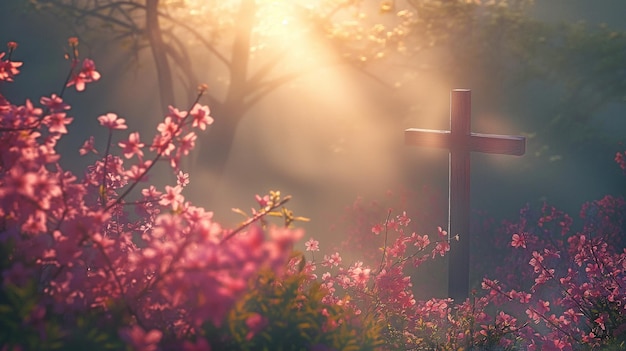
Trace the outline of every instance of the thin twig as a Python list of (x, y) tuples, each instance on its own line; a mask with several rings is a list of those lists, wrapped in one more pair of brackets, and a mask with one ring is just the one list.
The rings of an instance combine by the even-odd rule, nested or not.
[(240, 232), (253, 223), (265, 216), (270, 212), (279, 207), (283, 205), (291, 199), (291, 196), (287, 196), (277, 203), (267, 206), (251, 217), (230, 233), (225, 237), (224, 237), (220, 243), (220, 245), (231, 239), (235, 235)]

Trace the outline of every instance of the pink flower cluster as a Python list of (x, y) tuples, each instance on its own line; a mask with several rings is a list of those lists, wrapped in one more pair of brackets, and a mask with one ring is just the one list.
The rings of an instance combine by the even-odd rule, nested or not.
[[(125, 311), (124, 324), (120, 325), (120, 336), (136, 349), (154, 350), (165, 334), (179, 338), (196, 333), (205, 321), (219, 326), (236, 300), (245, 291), (248, 281), (263, 267), (279, 271), (284, 267), (293, 244), (303, 234), (289, 229), (269, 228), (269, 241), (262, 230), (253, 224), (246, 230), (238, 227), (238, 235), (214, 222), (211, 213), (186, 201), (181, 191), (189, 182), (189, 176), (178, 168), (180, 158), (193, 149), (196, 136), (192, 128), (204, 129), (213, 122), (207, 107), (194, 102), (189, 113), (172, 108), (158, 128), (152, 144), (144, 144), (136, 131), (118, 145), (124, 158), (112, 154), (111, 134), (127, 129), (124, 119), (112, 113), (101, 115), (98, 120), (108, 133), (104, 154), (97, 151), (95, 137), (90, 137), (81, 149), (80, 155), (95, 154), (95, 160), (82, 179), (63, 169), (55, 147), (73, 119), (65, 114), (70, 108), (60, 95), (41, 98), (39, 108), (28, 100), (22, 105), (14, 105), (0, 95), (0, 245), (10, 248), (9, 267), (2, 272), (2, 286), (23, 286), (34, 279), (42, 294), (40, 304), (66, 316), (77, 315), (87, 310)], [(161, 159), (168, 161), (177, 175), (177, 185), (159, 189), (153, 185), (145, 186), (136, 194), (133, 190), (146, 180), (149, 170)], [(92, 60), (85, 59), (81, 71), (68, 82), (79, 91), (99, 77)], [(0, 83), (11, 81), (18, 72), (19, 63), (6, 60), (0, 62)], [(153, 156), (146, 160), (147, 149), (153, 151)], [(198, 338), (197, 343), (208, 346)]]
[[(324, 256), (322, 262), (315, 262), (313, 253), (319, 250), (319, 242), (312, 238), (305, 243), (306, 251), (311, 251), (312, 259), (304, 264), (304, 271), (313, 282), (319, 277), (314, 273), (320, 268), (325, 271), (321, 274), (321, 283), (327, 294), (323, 299), (324, 303), (352, 308), (356, 315), (374, 315), (382, 325), (387, 325), (391, 319), (402, 320), (408, 323), (422, 318), (444, 319), (451, 309), (451, 299), (433, 299), (426, 301), (417, 301), (414, 295), (410, 272), (427, 260), (440, 256), (444, 256), (450, 249), (447, 232), (439, 228), (437, 234), (432, 238), (428, 235), (420, 235), (414, 232), (407, 232), (411, 219), (404, 213), (371, 226), (371, 233), (378, 237), (383, 236), (384, 243), (377, 266), (370, 266), (359, 260), (351, 264), (347, 264), (338, 251)], [(300, 261), (294, 258), (291, 262), (292, 271), (296, 271)], [(408, 334), (401, 338), (404, 345), (408, 345)], [(367, 241), (374, 238), (362, 238)]]
[[(528, 338), (528, 348), (532, 350), (574, 350), (580, 345), (598, 348), (626, 338), (626, 251), (623, 247), (625, 204), (623, 199), (607, 196), (602, 199), (584, 204), (580, 216), (584, 221), (581, 229), (573, 232), (570, 217), (550, 206), (544, 205), (540, 215), (535, 220), (527, 207), (523, 210), (520, 223), (508, 226), (519, 232), (512, 235), (511, 246), (518, 250), (507, 256), (506, 266), (519, 265), (524, 273), (513, 278), (509, 272), (499, 271), (501, 281), (485, 278), (482, 285), (493, 299), (506, 302), (514, 308), (525, 312), (529, 325), (541, 325), (548, 332), (536, 333)], [(554, 223), (549, 233), (544, 230), (548, 223)]]
[(19, 73), (19, 68), (24, 63), (11, 60), (11, 55), (13, 51), (17, 48), (17, 43), (13, 42), (8, 42), (7, 46), (9, 50), (7, 59), (2, 60), (7, 54), (4, 52), (0, 52), (0, 81), (12, 82), (14, 77)]
[[(600, 348), (618, 344), (626, 338), (626, 264), (625, 236), (626, 201), (618, 197), (607, 196), (601, 199), (584, 204), (579, 217), (584, 221), (577, 231), (573, 230), (575, 220), (566, 213), (544, 203), (537, 214), (529, 206), (522, 209), (519, 222), (505, 222), (496, 239), (504, 260), (491, 269), (490, 279), (484, 278), (481, 284), (484, 292), (474, 290), (468, 300), (433, 299), (419, 300), (413, 294), (412, 269), (450, 250), (448, 234), (440, 228), (434, 238), (409, 232), (409, 223), (413, 223), (404, 212), (381, 223), (376, 223), (360, 233), (363, 243), (383, 243), (377, 260), (359, 260), (351, 264), (334, 249), (318, 263), (312, 253), (319, 251), (320, 244), (312, 238), (304, 244), (311, 257), (303, 267), (311, 281), (321, 277), (321, 283), (327, 292), (324, 302), (353, 308), (357, 314), (373, 316), (386, 326), (383, 330), (388, 348), (445, 349), (483, 349), (574, 350), (582, 348)], [(292, 260), (294, 270), (298, 260)]]

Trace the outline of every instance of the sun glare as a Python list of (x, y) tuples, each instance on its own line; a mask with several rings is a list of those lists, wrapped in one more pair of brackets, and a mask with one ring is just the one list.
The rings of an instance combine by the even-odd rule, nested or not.
[[(318, 1), (274, 0), (256, 0), (256, 7), (255, 22), (253, 31), (255, 42), (253, 51), (259, 50), (269, 46), (288, 44), (292, 46), (296, 43), (300, 43), (301, 36), (307, 32), (306, 21), (300, 21), (298, 17), (304, 8), (312, 8)], [(178, 19), (201, 30), (203, 23), (210, 30), (219, 30), (238, 27), (237, 13), (241, 4), (240, 0), (209, 1), (205, 0), (164, 0), (163, 5)]]
[(292, 29), (290, 25), (293, 21), (293, 2), (282, 0), (269, 0), (260, 2), (260, 8), (257, 17), (258, 22), (256, 31), (261, 35), (270, 37), (277, 36), (285, 36)]

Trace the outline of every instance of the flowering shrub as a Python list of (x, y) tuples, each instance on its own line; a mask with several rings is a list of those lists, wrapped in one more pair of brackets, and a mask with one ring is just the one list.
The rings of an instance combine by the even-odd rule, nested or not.
[[(570, 215), (546, 204), (537, 212), (529, 206), (521, 210), (518, 222), (505, 221), (491, 241), (498, 250), (489, 253), (494, 268), (466, 301), (415, 298), (412, 272), (427, 262), (444, 256), (451, 248), (450, 236), (440, 227), (434, 235), (420, 234), (408, 213), (388, 211), (385, 221), (369, 225), (373, 212), (355, 202), (356, 230), (348, 235), (348, 244), (364, 250), (364, 258), (349, 263), (343, 247), (320, 254), (320, 242), (310, 237), (304, 244), (306, 255), (291, 252), (293, 244), (304, 234), (289, 227), (295, 221), (304, 220), (282, 206), (290, 199), (277, 192), (255, 197), (259, 207), (247, 218), (238, 228), (223, 229), (206, 210), (186, 202), (183, 192), (191, 177), (180, 169), (180, 160), (195, 147), (195, 127), (204, 130), (213, 122), (209, 108), (198, 103), (206, 87), (201, 87), (196, 100), (185, 111), (171, 107), (149, 143), (135, 131), (115, 146), (112, 136), (127, 129), (125, 119), (112, 112), (97, 117), (107, 136), (104, 143), (91, 136), (79, 150), (80, 155), (95, 158), (80, 178), (63, 168), (55, 147), (73, 121), (63, 95), (69, 86), (81, 91), (101, 77), (91, 59), (79, 60), (76, 39), (70, 40), (70, 70), (59, 94), (42, 97), (37, 105), (28, 100), (16, 106), (0, 95), (0, 332), (0, 350), (82, 349), (187, 350), (234, 349), (354, 350), (369, 349), (398, 350), (556, 350), (623, 349), (626, 345), (626, 271), (625, 227), (626, 203), (623, 198), (609, 196), (583, 205), (578, 228)], [(18, 44), (10, 43), (8, 53), (0, 53), (0, 84), (12, 83), (22, 65), (11, 58)], [(158, 162), (164, 162), (176, 176), (176, 185), (147, 184), (149, 173)], [(271, 226), (264, 218), (277, 215), (284, 219), (284, 227)], [(481, 235), (487, 235), (494, 221), (484, 221)], [(618, 153), (615, 160), (624, 169), (624, 154)], [(360, 235), (364, 226), (369, 237)]]
[[(385, 341), (383, 349), (390, 350), (453, 350), (472, 348), (476, 350), (502, 346), (512, 349), (519, 344), (520, 335), (517, 331), (515, 318), (503, 313), (497, 315), (494, 321), (484, 312), (489, 302), (488, 297), (475, 297), (463, 303), (456, 303), (451, 299), (435, 299), (419, 300), (414, 297), (411, 273), (425, 262), (445, 255), (451, 249), (447, 232), (439, 228), (434, 236), (407, 231), (412, 220), (404, 213), (392, 217), (389, 211), (386, 221), (374, 225), (371, 229), (371, 235), (384, 237), (378, 263), (370, 265), (360, 261), (351, 264), (345, 263), (338, 252), (323, 256), (323, 260), (315, 261), (314, 253), (319, 250), (319, 243), (311, 237), (305, 244), (306, 250), (310, 252), (312, 260), (304, 262), (303, 270), (313, 282), (319, 269), (323, 287), (327, 290), (323, 300), (327, 303), (350, 307), (356, 314), (375, 319), (382, 328), (381, 334)], [(294, 268), (303, 262), (296, 259), (290, 263)], [(364, 241), (374, 241), (371, 237), (364, 237)]]
[[(142, 142), (138, 133), (130, 133), (128, 139), (113, 146), (112, 135), (127, 129), (124, 119), (111, 112), (97, 118), (108, 134), (102, 150), (94, 137), (89, 137), (80, 150), (81, 156), (94, 155), (95, 159), (81, 178), (63, 169), (60, 156), (55, 150), (57, 143), (68, 131), (67, 127), (74, 119), (67, 115), (70, 108), (63, 96), (67, 86), (81, 91), (100, 78), (93, 61), (85, 58), (80, 65), (77, 39), (70, 39), (70, 71), (60, 93), (40, 98), (40, 108), (29, 100), (16, 106), (0, 95), (0, 267), (2, 271), (0, 293), (0, 343), (2, 350), (86, 347), (90, 344), (97, 349), (120, 349), (125, 344), (136, 350), (155, 350), (161, 347), (181, 350), (186, 339), (195, 334), (198, 349), (209, 349), (208, 343), (202, 341), (202, 328), (207, 322), (220, 327), (239, 297), (244, 295), (248, 282), (262, 269), (269, 269), (279, 276), (290, 254), (292, 245), (302, 234), (298, 231), (266, 227), (269, 238), (254, 223), (284, 202), (269, 203), (250, 221), (235, 230), (226, 230), (214, 221), (211, 213), (186, 201), (182, 193), (190, 178), (180, 168), (180, 159), (194, 147), (196, 138), (194, 128), (204, 129), (213, 122), (208, 107), (198, 103), (206, 87), (201, 87), (196, 100), (187, 111), (170, 107), (169, 113), (159, 125), (151, 143)], [(177, 184), (161, 187), (145, 185), (150, 171), (159, 161), (165, 161), (177, 176)], [(11, 59), (17, 44), (10, 42), (8, 54), (0, 53), (0, 84), (12, 82), (22, 64)], [(113, 152), (118, 145), (122, 155), (118, 156)]]
[[(353, 306), (356, 311), (372, 316), (384, 326), (383, 333), (388, 349), (433, 350), (455, 350), (460, 349), (483, 350), (558, 350), (623, 349), (626, 345), (626, 296), (623, 289), (626, 284), (626, 270), (625, 230), (626, 202), (620, 197), (606, 196), (602, 199), (582, 204), (579, 223), (566, 213), (546, 204), (536, 210), (528, 205), (521, 210), (519, 222), (506, 221), (497, 229), (492, 219), (483, 220), (473, 228), (475, 238), (484, 250), (473, 268), (485, 277), (466, 302), (446, 299), (417, 299), (413, 294), (412, 284), (419, 288), (420, 280), (415, 280), (414, 269), (447, 249), (448, 239), (441, 230), (432, 244), (430, 236), (412, 233), (412, 222), (405, 211), (378, 224), (369, 222), (374, 214), (383, 210), (377, 203), (369, 207), (358, 201), (349, 209), (348, 218), (354, 219), (354, 232), (349, 232), (352, 247), (360, 240), (366, 254), (361, 262), (346, 262), (333, 247), (326, 255), (318, 254), (320, 243), (311, 237), (304, 245), (311, 255), (305, 269), (312, 278), (320, 277), (330, 293), (326, 298), (331, 302)], [(385, 240), (377, 240), (384, 234)]]
[[(580, 231), (572, 232), (573, 221), (571, 217), (551, 206), (544, 205), (536, 215), (529, 207), (522, 209), (519, 223), (505, 222), (498, 233), (509, 237), (502, 241), (507, 247), (501, 247), (504, 259), (490, 279), (484, 278), (482, 284), (483, 292), (474, 290), (467, 301), (440, 299), (417, 300), (413, 295), (411, 278), (410, 269), (445, 253), (449, 248), (448, 235), (440, 229), (436, 237), (405, 232), (411, 220), (403, 213), (372, 226), (370, 236), (385, 236), (379, 264), (367, 265), (360, 261), (351, 264), (344, 261), (338, 252), (315, 259), (314, 253), (319, 251), (319, 242), (311, 238), (304, 244), (311, 257), (311, 261), (292, 260), (292, 267), (302, 265), (312, 281), (320, 276), (327, 293), (323, 300), (328, 303), (349, 306), (358, 314), (372, 317), (381, 324), (386, 348), (392, 350), (563, 350), (622, 349), (626, 344), (626, 295), (623, 289), (626, 284), (626, 251), (623, 244), (625, 204), (624, 199), (608, 196), (600, 200), (584, 204), (580, 216), (583, 221)], [(363, 241), (374, 241), (372, 237), (364, 237)], [(393, 241), (387, 243), (387, 237), (396, 237)]]
[(569, 216), (551, 206), (544, 205), (539, 213), (535, 214), (528, 208), (522, 209), (519, 223), (507, 223), (504, 230), (511, 238), (509, 246), (515, 249), (504, 261), (505, 267), (518, 266), (523, 268), (516, 274), (504, 269), (496, 273), (495, 279), (484, 279), (483, 286), (494, 299), (506, 302), (513, 308), (527, 315), (530, 325), (536, 326), (538, 331), (528, 344), (528, 348), (563, 349), (623, 348), (626, 344), (626, 295), (623, 289), (626, 284), (626, 251), (624, 247), (624, 217), (626, 213), (626, 202), (621, 198), (606, 196), (599, 200), (583, 204), (580, 214), (582, 225), (576, 230), (572, 229), (573, 221)]

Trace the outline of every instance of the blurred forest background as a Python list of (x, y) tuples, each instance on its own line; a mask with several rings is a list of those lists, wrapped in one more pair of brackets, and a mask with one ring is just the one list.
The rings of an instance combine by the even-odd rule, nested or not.
[[(198, 83), (209, 84), (209, 96), (202, 102), (210, 105), (216, 123), (199, 137), (195, 152), (182, 166), (191, 176), (191, 185), (183, 192), (188, 200), (214, 211), (219, 221), (231, 226), (241, 219), (229, 209), (254, 207), (253, 196), (273, 189), (295, 196), (288, 208), (313, 220), (301, 225), (324, 244), (338, 239), (329, 233), (330, 224), (360, 195), (372, 200), (383, 199), (387, 190), (407, 189), (420, 197), (424, 186), (447, 199), (447, 151), (404, 146), (403, 130), (407, 128), (449, 129), (449, 92), (456, 88), (472, 89), (473, 132), (527, 136), (527, 154), (522, 157), (476, 154), (472, 156), (472, 208), (486, 212), (498, 219), (516, 217), (521, 206), (545, 200), (575, 216), (583, 202), (626, 192), (626, 180), (612, 159), (626, 144), (626, 52), (625, 0), (494, 0), (318, 1), (100, 0), (3, 0), (0, 4), (0, 42), (16, 41), (20, 44), (13, 57), (24, 62), (23, 72), (11, 86), (1, 85), (2, 93), (16, 103), (59, 91), (69, 64), (63, 57), (69, 36), (79, 36), (81, 56), (93, 58), (103, 78), (82, 93), (66, 93), (66, 99), (73, 107), (70, 134), (60, 145), (67, 167), (78, 172), (90, 159), (79, 158), (77, 150), (89, 135), (96, 135), (96, 145), (104, 149), (103, 132), (95, 117), (111, 111), (127, 119), (130, 130), (140, 130), (144, 142), (149, 140), (168, 103), (185, 110), (193, 100)], [(152, 179), (173, 182), (173, 175), (158, 174)], [(433, 220), (445, 227), (445, 216)], [(435, 204), (445, 211), (445, 200)]]

